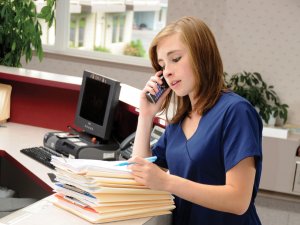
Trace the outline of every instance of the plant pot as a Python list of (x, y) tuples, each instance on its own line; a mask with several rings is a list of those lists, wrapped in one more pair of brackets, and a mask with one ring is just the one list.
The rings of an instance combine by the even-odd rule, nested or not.
[(268, 123), (266, 123), (263, 119), (262, 122), (263, 120), (263, 125), (266, 126), (274, 127), (276, 123), (276, 118), (272, 115), (274, 114), (270, 115), (270, 117), (268, 121)]
[(276, 118), (272, 115), (274, 114), (270, 115), (270, 117), (267, 125), (270, 126), (275, 126), (276, 120)]
[(275, 125), (278, 126), (282, 127), (284, 124), (284, 120), (281, 118), (277, 117), (276, 120), (276, 121)]

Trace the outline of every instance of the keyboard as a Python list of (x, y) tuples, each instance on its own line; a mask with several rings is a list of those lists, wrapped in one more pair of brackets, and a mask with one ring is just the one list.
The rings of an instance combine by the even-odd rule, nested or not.
[(53, 150), (41, 146), (37, 147), (32, 147), (19, 150), (26, 155), (39, 162), (48, 167), (52, 169), (54, 169), (54, 166), (50, 163), (52, 154), (53, 155), (56, 156), (61, 157), (61, 154), (58, 153)]

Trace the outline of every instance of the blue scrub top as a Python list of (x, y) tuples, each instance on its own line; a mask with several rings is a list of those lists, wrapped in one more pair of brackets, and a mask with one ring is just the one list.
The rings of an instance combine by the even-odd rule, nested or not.
[(187, 140), (183, 132), (181, 122), (167, 126), (165, 132), (151, 151), (159, 158), (155, 163), (162, 167), (169, 169), (170, 173), (199, 183), (213, 185), (224, 185), (227, 171), (229, 170), (242, 160), (248, 157), (254, 157), (256, 165), (256, 174), (252, 197), (248, 210), (242, 215), (238, 215), (209, 209), (182, 199), (175, 196), (175, 200), (176, 208), (173, 212), (173, 225), (251, 225), (261, 225), (254, 205), (254, 201), (258, 190), (262, 166), (262, 123), (260, 117), (256, 111), (248, 101), (233, 92), (223, 92), (216, 105), (203, 115), (193, 136)]

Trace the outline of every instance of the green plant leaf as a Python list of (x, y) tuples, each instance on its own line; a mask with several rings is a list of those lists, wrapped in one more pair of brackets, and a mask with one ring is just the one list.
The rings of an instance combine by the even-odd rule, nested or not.
[(45, 6), (41, 9), (40, 16), (43, 16), (41, 17), (45, 19), (47, 15), (49, 15), (51, 12), (51, 7), (47, 5)]
[(15, 50), (16, 46), (16, 42), (14, 41), (11, 48), (13, 52)]
[[(33, 0), (0, 0), (0, 42), (1, 46), (0, 51), (0, 63), (7, 66), (21, 66), (20, 60), (22, 56), (25, 56), (26, 63), (32, 59), (32, 51), (35, 49), (37, 55), (40, 60), (42, 59), (43, 55), (41, 40), (42, 29), (40, 24), (38, 20), (38, 16), (36, 11), (36, 7)], [(48, 14), (52, 21), (54, 20), (55, 0), (49, 0), (43, 12)]]
[(2, 8), (1, 13), (1, 18), (3, 18), (6, 13), (6, 5), (1, 5)]

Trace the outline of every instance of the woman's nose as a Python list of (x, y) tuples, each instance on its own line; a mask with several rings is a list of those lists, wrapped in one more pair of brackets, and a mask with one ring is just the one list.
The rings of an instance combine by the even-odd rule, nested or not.
[(172, 75), (172, 71), (170, 67), (171, 66), (165, 66), (164, 71), (163, 69), (163, 73), (164, 77), (170, 77)]

